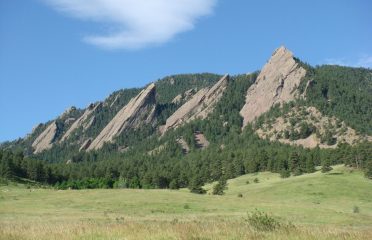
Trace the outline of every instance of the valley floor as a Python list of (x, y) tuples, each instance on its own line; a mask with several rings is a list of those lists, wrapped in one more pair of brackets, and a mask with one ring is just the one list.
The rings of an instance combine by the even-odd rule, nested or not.
[[(363, 177), (362, 173), (342, 166), (334, 166), (334, 170), (329, 173), (318, 172), (281, 180), (278, 174), (268, 173), (249, 174), (228, 181), (228, 191), (222, 196), (190, 194), (187, 189), (175, 190), (144, 190), (124, 189), (102, 190), (78, 190), (28, 189), (22, 185), (0, 186), (0, 239), (180, 239), (372, 239), (372, 181)], [(272, 231), (258, 231), (247, 222), (247, 214), (257, 210), (267, 212), (285, 226)], [(204, 187), (211, 189), (211, 184)], [(259, 183), (253, 182), (256, 177)]]

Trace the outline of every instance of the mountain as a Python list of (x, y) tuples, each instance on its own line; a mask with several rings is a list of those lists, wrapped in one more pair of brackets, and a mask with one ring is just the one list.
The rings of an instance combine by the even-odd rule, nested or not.
[(295, 60), (292, 53), (284, 47), (282, 46), (275, 51), (268, 62), (261, 71), (256, 81), (248, 90), (246, 97), (246, 103), (240, 112), (243, 118), (243, 127), (270, 109), (274, 104), (287, 102), (295, 100), (297, 92), (297, 89), (301, 81), (306, 74), (306, 70), (299, 65)]
[[(284, 176), (312, 171), (315, 165), (327, 166), (331, 164), (342, 163), (364, 168), (367, 173), (370, 164), (372, 133), (372, 71), (368, 69), (325, 65), (313, 67), (296, 58), (291, 51), (282, 46), (275, 50), (262, 70), (250, 74), (232, 75), (222, 75), (208, 73), (175, 75), (163, 78), (142, 88), (126, 89), (116, 91), (103, 101), (89, 104), (84, 110), (72, 107), (55, 119), (37, 126), (24, 138), (1, 144), (0, 152), (8, 156), (26, 156), (27, 161), (34, 161), (51, 179), (44, 181), (74, 184), (88, 178), (99, 179), (107, 184), (111, 181), (121, 181), (126, 187), (163, 188), (196, 187), (202, 183), (225, 178), (232, 178), (245, 173), (267, 170), (280, 173)], [(26, 178), (30, 170), (19, 162), (19, 173)]]

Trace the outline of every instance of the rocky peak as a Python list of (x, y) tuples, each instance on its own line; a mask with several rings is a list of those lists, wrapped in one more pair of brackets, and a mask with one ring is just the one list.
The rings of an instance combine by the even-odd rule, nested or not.
[(97, 104), (91, 103), (86, 109), (82, 116), (80, 116), (76, 121), (75, 120), (71, 126), (62, 137), (60, 142), (64, 141), (70, 137), (73, 131), (84, 125), (87, 119), (88, 119), (93, 116), (91, 115), (103, 104), (101, 103), (95, 103)]
[(225, 75), (213, 86), (210, 88), (204, 88), (200, 90), (194, 95), (167, 119), (165, 125), (160, 127), (161, 134), (164, 134), (167, 130), (172, 128), (176, 128), (184, 123), (192, 120), (198, 118), (204, 119), (214, 109), (214, 105), (219, 101), (223, 94), (227, 86), (229, 76)]
[(295, 60), (292, 53), (283, 46), (275, 50), (268, 62), (265, 65), (261, 71), (255, 83), (248, 89), (246, 97), (246, 102), (240, 112), (240, 113), (243, 118), (243, 127), (254, 120), (254, 119), (270, 109), (274, 104), (292, 101), (297, 95), (297, 89), (301, 80), (306, 74), (306, 70), (300, 66)]
[(132, 98), (128, 104), (122, 108), (108, 124), (92, 142), (86, 150), (96, 150), (102, 147), (105, 142), (110, 142), (117, 136), (125, 130), (129, 128), (138, 128), (142, 124), (148, 124), (152, 122), (154, 117), (155, 103), (155, 85), (156, 84), (152, 83), (145, 89), (140, 92), (136, 97)]
[(52, 147), (53, 141), (56, 135), (57, 131), (57, 125), (55, 121), (53, 121), (34, 141), (32, 144), (32, 146), (34, 149), (34, 154), (39, 153), (47, 149), (49, 149)]

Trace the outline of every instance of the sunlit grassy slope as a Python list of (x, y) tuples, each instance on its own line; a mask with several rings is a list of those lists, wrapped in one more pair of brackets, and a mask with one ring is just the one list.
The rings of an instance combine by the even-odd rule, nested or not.
[[(341, 238), (372, 239), (372, 181), (363, 177), (362, 173), (342, 166), (334, 166), (334, 170), (326, 174), (321, 172), (283, 179), (276, 174), (268, 173), (249, 174), (228, 181), (228, 189), (224, 196), (190, 194), (186, 189), (178, 190), (134, 190), (128, 189), (106, 190), (72, 190), (60, 191), (49, 189), (26, 189), (23, 185), (17, 186), (13, 185), (0, 187), (0, 239), (160, 239), (239, 239), (243, 238), (266, 239), (337, 239)], [(289, 232), (275, 232), (263, 233), (252, 230), (244, 219), (247, 213), (257, 209), (271, 214), (283, 222), (291, 222), (297, 227)], [(204, 186), (210, 190), (212, 184)], [(258, 183), (254, 183), (254, 178), (258, 178)], [(237, 197), (240, 193), (244, 197)]]

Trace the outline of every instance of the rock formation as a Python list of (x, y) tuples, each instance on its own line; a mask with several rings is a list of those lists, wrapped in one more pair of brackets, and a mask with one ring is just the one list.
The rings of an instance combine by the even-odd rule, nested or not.
[(275, 51), (270, 59), (261, 71), (255, 83), (248, 89), (246, 97), (246, 102), (240, 112), (240, 113), (243, 118), (243, 127), (254, 120), (254, 119), (270, 109), (274, 104), (288, 102), (295, 99), (297, 92), (297, 87), (299, 86), (301, 79), (306, 75), (306, 70), (300, 66), (295, 60), (292, 53), (284, 47), (280, 47)]
[(214, 105), (219, 101), (223, 94), (227, 86), (229, 76), (225, 75), (213, 86), (210, 88), (204, 88), (200, 90), (188, 101), (184, 104), (167, 119), (165, 125), (160, 127), (161, 134), (164, 134), (167, 130), (172, 128), (176, 128), (183, 123), (190, 121), (194, 119), (199, 118), (204, 119), (214, 109)]
[[(255, 130), (259, 137), (263, 139), (268, 139), (271, 141), (278, 141), (284, 143), (295, 145), (300, 145), (307, 148), (314, 148), (318, 146), (321, 148), (336, 148), (339, 143), (345, 143), (352, 145), (364, 141), (371, 141), (372, 137), (359, 135), (356, 131), (348, 126), (343, 122), (335, 117), (324, 116), (319, 110), (314, 107), (301, 106), (301, 107), (292, 107), (289, 112), (283, 114), (279, 117), (275, 118), (264, 118), (262, 126)], [(301, 125), (306, 124), (311, 131), (308, 135), (302, 136), (301, 131)], [(325, 137), (328, 131), (334, 141), (334, 142), (330, 144), (326, 142)], [(297, 137), (291, 139), (290, 135)]]
[(39, 153), (47, 149), (49, 149), (52, 147), (53, 141), (56, 135), (57, 131), (57, 126), (55, 121), (53, 121), (34, 141), (32, 144), (32, 146), (34, 149), (34, 154)]
[(147, 88), (143, 90), (135, 97), (131, 99), (129, 103), (120, 110), (116, 115), (100, 133), (91, 143), (87, 150), (96, 150), (102, 147), (105, 142), (110, 142), (117, 136), (125, 130), (129, 128), (138, 128), (142, 124), (147, 124), (152, 122), (154, 117), (155, 109), (155, 84), (151, 83)]
[(197, 147), (202, 149), (206, 148), (210, 145), (209, 141), (208, 141), (203, 133), (199, 132), (196, 132), (194, 133), (196, 144)]
[(81, 151), (85, 150), (89, 147), (93, 140), (92, 138), (87, 138), (89, 139), (85, 140), (79, 149), (79, 151)]
[[(71, 126), (62, 137), (60, 142), (64, 141), (69, 138), (71, 134), (74, 130), (80, 128), (78, 127), (84, 126), (84, 124), (89, 117), (91, 117), (92, 113), (94, 113), (101, 105), (101, 103), (99, 103), (93, 104), (93, 103), (89, 105), (81, 117), (78, 118)], [(93, 119), (93, 116), (92, 117)]]

